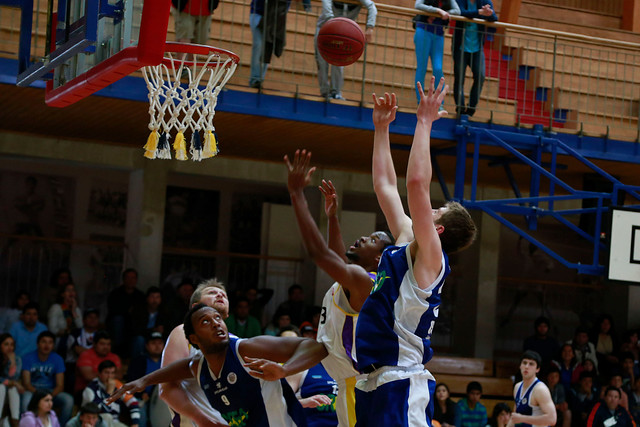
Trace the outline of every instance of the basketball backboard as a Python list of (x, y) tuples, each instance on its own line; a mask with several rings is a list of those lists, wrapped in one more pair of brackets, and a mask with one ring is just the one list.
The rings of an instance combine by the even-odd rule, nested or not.
[(610, 246), (608, 273), (608, 279), (613, 280), (631, 282), (635, 284), (640, 284), (640, 210), (627, 209), (626, 208), (611, 208), (611, 223)]
[[(45, 99), (49, 106), (65, 107), (101, 89), (144, 66), (158, 64), (163, 60), (170, 10), (170, 0), (59, 0), (48, 0), (48, 23), (47, 40), (48, 52), (44, 52), (42, 61), (37, 62), (20, 71), (17, 81), (18, 86), (26, 86), (38, 79), (51, 78), (47, 83)], [(31, 34), (31, 22), (22, 25), (21, 32)], [(29, 63), (29, 59), (20, 58), (20, 64)]]

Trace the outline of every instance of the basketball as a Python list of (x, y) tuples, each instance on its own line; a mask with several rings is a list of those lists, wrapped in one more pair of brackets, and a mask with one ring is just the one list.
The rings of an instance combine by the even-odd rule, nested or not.
[(329, 20), (322, 26), (318, 34), (317, 41), (318, 50), (321, 56), (330, 64), (338, 66), (346, 66), (354, 63), (363, 54), (365, 43), (365, 37), (363, 31), (356, 22), (350, 19), (342, 17), (338, 17)]

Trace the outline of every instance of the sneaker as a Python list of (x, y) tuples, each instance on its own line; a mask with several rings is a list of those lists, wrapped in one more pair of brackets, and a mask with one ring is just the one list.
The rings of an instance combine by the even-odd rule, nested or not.
[(332, 94), (331, 97), (332, 99), (341, 100), (347, 100), (339, 93), (334, 93), (336, 94)]
[(249, 87), (259, 89), (261, 89), (262, 85), (262, 82), (259, 81), (249, 82)]

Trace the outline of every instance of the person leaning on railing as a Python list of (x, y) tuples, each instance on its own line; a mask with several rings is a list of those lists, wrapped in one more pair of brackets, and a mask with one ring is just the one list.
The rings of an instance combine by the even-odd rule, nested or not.
[[(457, 21), (454, 33), (452, 47), (454, 66), (454, 98), (456, 102), (456, 113), (465, 114), (471, 116), (475, 113), (485, 76), (485, 61), (483, 47), (487, 29), (485, 25), (469, 22)], [(477, 18), (492, 22), (498, 21), (491, 0), (458, 0), (461, 16), (468, 18)], [(470, 95), (469, 105), (465, 107), (464, 92), (464, 77), (467, 66), (471, 68), (474, 80)]]

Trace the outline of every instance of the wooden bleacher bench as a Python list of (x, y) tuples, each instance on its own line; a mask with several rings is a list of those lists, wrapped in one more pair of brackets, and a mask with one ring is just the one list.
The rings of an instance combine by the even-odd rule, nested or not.
[(488, 359), (482, 359), (458, 357), (446, 356), (434, 356), (427, 365), (427, 368), (434, 374), (447, 374), (460, 375), (483, 376), (494, 376), (493, 361)]

